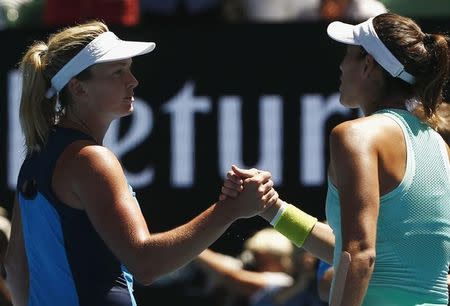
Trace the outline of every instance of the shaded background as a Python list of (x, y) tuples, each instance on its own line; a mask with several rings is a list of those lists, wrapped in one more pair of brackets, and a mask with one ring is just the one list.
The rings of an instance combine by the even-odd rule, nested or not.
[[(140, 83), (134, 94), (150, 112), (151, 129), (121, 153), (120, 158), (126, 170), (133, 176), (151, 168), (153, 178), (149, 182), (135, 185), (136, 195), (152, 232), (160, 232), (184, 223), (214, 202), (218, 196), (224, 173), (219, 167), (220, 151), (219, 140), (220, 104), (224, 97), (237, 97), (241, 104), (241, 116), (237, 119), (242, 125), (242, 161), (236, 161), (241, 167), (255, 167), (260, 160), (261, 118), (262, 97), (275, 97), (281, 102), (282, 142), (281, 180), (276, 187), (282, 198), (323, 219), (326, 187), (325, 180), (308, 185), (302, 180), (301, 169), (305, 150), (326, 166), (310, 171), (322, 171), (321, 176), (325, 179), (328, 151), (328, 133), (338, 122), (359, 116), (358, 110), (347, 111), (338, 107), (339, 66), (345, 47), (330, 40), (326, 35), (326, 21), (273, 24), (191, 22), (183, 19), (160, 20), (131, 27), (114, 25), (110, 28), (120, 37), (130, 40), (148, 40), (157, 42), (156, 50), (150, 54), (134, 59), (134, 72)], [(23, 148), (11, 145), (11, 139), (17, 139), (17, 115), (13, 106), (19, 103), (14, 94), (21, 90), (15, 82), (11, 85), (9, 76), (17, 69), (17, 64), (26, 47), (35, 40), (45, 40), (54, 27), (5, 29), (0, 32), (0, 41), (3, 45), (0, 67), (0, 202), (10, 213), (15, 189), (11, 183), (14, 172), (8, 165), (23, 156)], [(208, 304), (207, 298), (202, 297), (203, 284), (195, 270), (187, 266), (148, 287), (136, 286), (136, 299), (143, 305), (154, 305), (156, 299), (162, 298), (164, 306), (185, 303)], [(175, 166), (181, 171), (186, 165), (174, 163), (171, 157), (175, 149), (174, 144), (176, 117), (167, 108), (172, 101), (195, 101), (206, 101), (207, 111), (193, 113), (193, 134), (195, 141), (192, 145), (193, 171), (191, 183), (181, 186), (174, 181)], [(246, 238), (267, 224), (256, 217), (246, 220), (241, 220), (232, 225), (212, 247), (227, 254), (237, 254)], [(325, 110), (332, 103), (336, 110), (328, 112), (323, 123), (323, 130), (314, 130), (314, 137), (321, 137), (325, 145), (319, 150), (315, 147), (305, 148), (305, 136), (300, 131), (305, 118), (321, 118), (320, 110)], [(133, 122), (140, 125), (135, 114), (121, 120), (112, 149), (116, 149), (130, 137)], [(448, 19), (422, 19), (418, 21), (426, 32), (448, 30)], [(314, 112), (306, 113), (301, 101), (314, 94), (322, 104)]]

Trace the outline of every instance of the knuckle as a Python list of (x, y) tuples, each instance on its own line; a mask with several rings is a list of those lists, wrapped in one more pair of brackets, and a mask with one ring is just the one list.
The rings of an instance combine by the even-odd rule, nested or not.
[(267, 171), (262, 171), (259, 173), (265, 177), (270, 179), (271, 177), (271, 173)]
[(257, 174), (259, 175), (254, 176), (255, 181), (257, 181), (258, 183), (262, 183), (266, 180), (265, 179), (261, 174)]
[(251, 177), (251, 178), (246, 179), (246, 183), (250, 185), (256, 185), (258, 182), (256, 178), (255, 177)]

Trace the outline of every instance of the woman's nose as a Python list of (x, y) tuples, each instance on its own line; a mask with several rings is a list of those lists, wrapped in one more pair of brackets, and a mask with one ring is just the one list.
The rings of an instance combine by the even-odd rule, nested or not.
[(132, 88), (134, 88), (138, 86), (139, 84), (139, 82), (133, 74), (133, 73), (130, 72), (130, 78), (129, 83)]

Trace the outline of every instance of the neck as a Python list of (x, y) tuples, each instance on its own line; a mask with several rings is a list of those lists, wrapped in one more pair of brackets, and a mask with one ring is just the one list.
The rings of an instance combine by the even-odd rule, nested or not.
[(61, 126), (78, 130), (92, 137), (98, 145), (103, 145), (103, 140), (109, 126), (110, 122), (106, 124), (101, 124), (98, 120), (94, 121), (95, 120), (89, 120), (89, 118), (84, 118), (72, 112), (68, 112), (62, 119), (60, 123)]
[(407, 99), (404, 98), (406, 97), (400, 96), (396, 96), (392, 95), (394, 96), (386, 96), (372, 101), (366, 105), (365, 105), (361, 107), (363, 112), (365, 116), (371, 115), (373, 113), (382, 109), (394, 108), (395, 109), (402, 109), (407, 110)]

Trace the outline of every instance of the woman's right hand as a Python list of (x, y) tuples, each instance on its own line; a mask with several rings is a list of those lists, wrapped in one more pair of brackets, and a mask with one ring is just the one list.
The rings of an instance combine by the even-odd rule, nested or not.
[(227, 177), (222, 187), (219, 199), (222, 201), (231, 202), (230, 205), (236, 204), (238, 210), (248, 210), (245, 212), (241, 212), (241, 217), (250, 217), (258, 214), (265, 210), (272, 205), (278, 200), (278, 193), (273, 188), (273, 182), (271, 179), (271, 173), (266, 171), (260, 171), (256, 169), (241, 169), (233, 165), (232, 170), (227, 173)]
[[(225, 180), (221, 189), (221, 192), (219, 196), (219, 200), (224, 200), (228, 198), (236, 198), (243, 189), (243, 186), (244, 180), (239, 176), (232, 170), (231, 170), (227, 172), (227, 176)], [(246, 171), (251, 171), (252, 175), (248, 177), (250, 177), (255, 175), (259, 172), (257, 170), (253, 168)]]

